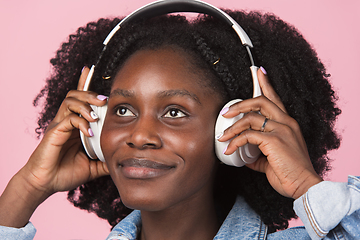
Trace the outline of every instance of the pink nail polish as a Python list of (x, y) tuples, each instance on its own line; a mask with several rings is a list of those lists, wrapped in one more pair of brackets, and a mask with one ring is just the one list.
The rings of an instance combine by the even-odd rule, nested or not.
[(229, 110), (229, 107), (225, 107), (227, 108), (222, 109), (220, 113), (222, 115), (226, 114)]
[(89, 127), (88, 132), (91, 137), (95, 135), (94, 134), (91, 128), (90, 129)]
[(223, 151), (223, 153), (224, 155), (228, 147), (227, 145)]
[(218, 134), (218, 136), (217, 134), (215, 138), (218, 139), (220, 139), (223, 135), (225, 133), (222, 132)]
[(97, 114), (95, 113), (97, 112), (91, 111), (90, 114), (91, 117), (95, 120), (99, 118)]
[(260, 69), (266, 76), (267, 74), (267, 72), (261, 65)]
[(109, 97), (107, 97), (103, 95), (98, 95), (97, 98), (98, 99), (102, 101), (108, 98)]

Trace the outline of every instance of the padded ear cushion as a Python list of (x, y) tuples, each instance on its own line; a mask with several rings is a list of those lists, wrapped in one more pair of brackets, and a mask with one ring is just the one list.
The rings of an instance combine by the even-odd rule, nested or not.
[[(233, 154), (229, 155), (224, 155), (223, 152), (228, 145), (232, 139), (225, 142), (220, 142), (215, 138), (215, 151), (217, 156), (219, 160), (228, 165), (240, 167), (250, 163), (255, 162), (258, 158), (261, 152), (257, 146), (251, 144), (247, 144), (237, 149)], [(246, 114), (242, 113), (232, 118), (225, 118), (220, 113), (216, 121), (215, 132), (215, 137), (222, 133), (236, 122), (242, 118)], [(227, 103), (223, 108), (229, 107), (234, 104), (243, 100), (239, 99), (236, 99)]]
[(94, 122), (90, 122), (90, 127), (95, 135), (92, 137), (88, 137), (86, 136), (80, 131), (81, 140), (85, 150), (88, 156), (92, 159), (98, 159), (103, 162), (105, 161), (101, 148), (100, 141), (101, 134), (107, 110), (107, 105), (106, 105), (99, 107), (94, 105), (90, 105), (91, 107), (98, 116), (99, 117), (98, 121)]

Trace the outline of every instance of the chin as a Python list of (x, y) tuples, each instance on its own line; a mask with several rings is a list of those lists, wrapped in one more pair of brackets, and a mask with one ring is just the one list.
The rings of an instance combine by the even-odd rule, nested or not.
[(131, 209), (143, 211), (160, 211), (166, 209), (167, 207), (164, 201), (164, 199), (160, 200), (161, 199), (157, 199), (142, 197), (144, 198), (138, 197), (133, 197), (135, 196), (122, 198), (120, 194), (120, 196), (121, 200), (126, 207)]
[(141, 181), (135, 181), (136, 183), (133, 182), (126, 184), (128, 186), (124, 186), (124, 183), (117, 186), (121, 201), (127, 207), (131, 209), (150, 211), (159, 211), (165, 209), (170, 205), (171, 199), (169, 199), (165, 196), (169, 196), (173, 195), (166, 192), (164, 186), (161, 187), (157, 186), (155, 187), (148, 183)]

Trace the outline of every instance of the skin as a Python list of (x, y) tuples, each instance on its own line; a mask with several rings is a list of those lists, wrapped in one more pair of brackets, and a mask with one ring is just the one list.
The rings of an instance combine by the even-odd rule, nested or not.
[[(219, 227), (215, 214), (211, 188), (216, 167), (216, 160), (213, 149), (213, 130), (216, 117), (220, 107), (216, 99), (203, 90), (196, 76), (189, 73), (185, 54), (175, 49), (164, 48), (154, 52), (141, 51), (133, 55), (115, 77), (111, 95), (108, 102), (110, 110), (106, 117), (102, 139), (102, 145), (106, 160), (106, 164), (99, 161), (90, 161), (81, 150), (78, 128), (89, 138), (89, 121), (97, 121), (91, 118), (90, 104), (101, 106), (106, 104), (106, 100), (99, 100), (96, 93), (81, 91), (89, 70), (85, 68), (80, 78), (78, 90), (70, 91), (48, 129), (44, 137), (26, 164), (11, 180), (0, 198), (0, 225), (14, 227), (22, 227), (26, 225), (37, 206), (55, 192), (69, 190), (88, 181), (110, 173), (126, 206), (142, 210), (143, 227), (141, 233), (141, 239), (169, 239), (171, 233), (171, 239), (212, 239)], [(219, 141), (225, 141), (237, 135), (231, 142), (224, 154), (231, 154), (237, 147), (248, 143), (257, 144), (265, 156), (247, 167), (266, 173), (268, 180), (275, 190), (287, 197), (297, 198), (306, 192), (308, 188), (323, 180), (315, 173), (308, 156), (307, 149), (297, 122), (288, 115), (278, 96), (270, 85), (266, 75), (259, 70), (258, 75), (263, 96), (246, 100), (232, 106), (224, 116), (233, 117), (241, 112), (260, 111), (261, 115), (253, 113), (248, 114), (224, 132)], [(154, 171), (148, 167), (138, 169), (134, 165), (126, 167), (128, 159), (140, 161), (148, 160), (170, 167), (170, 170), (155, 171), (159, 176), (149, 178), (148, 173)], [(175, 106), (185, 113), (180, 119), (177, 111), (173, 112), (176, 118), (168, 118), (170, 111), (169, 106)], [(116, 114), (120, 107), (125, 105), (133, 114)], [(263, 132), (259, 132), (266, 116), (269, 120)], [(159, 97), (159, 91), (168, 93)]]
[[(101, 106), (107, 103), (106, 101), (97, 99), (97, 93), (80, 91), (84, 85), (89, 69), (85, 69), (80, 77), (78, 89), (69, 92), (66, 98), (63, 102), (56, 116), (49, 126), (46, 133), (26, 164), (18, 173), (13, 176), (0, 198), (0, 225), (19, 228), (25, 226), (28, 222), (32, 214), (39, 205), (50, 196), (57, 192), (70, 190), (88, 181), (108, 174), (107, 165), (99, 161), (92, 161), (88, 159), (85, 153), (81, 151), (81, 145), (78, 129), (84, 132), (86, 136), (90, 137), (88, 131), (89, 125), (88, 121), (96, 121), (90, 117), (91, 108), (89, 104)], [(80, 112), (84, 118), (79, 117)]]
[[(212, 198), (212, 188), (217, 162), (213, 147), (215, 121), (221, 106), (220, 98), (215, 98), (202, 88), (200, 76), (191, 72), (187, 59), (191, 56), (172, 48), (139, 51), (129, 58), (126, 63), (115, 77), (108, 103), (108, 110), (101, 137), (102, 149), (112, 178), (119, 191), (123, 203), (130, 208), (142, 210), (143, 239), (183, 239), (186, 232), (189, 239), (207, 239), (214, 236), (219, 226), (217, 222), (215, 207)], [(148, 167), (129, 166), (123, 165), (124, 161), (132, 159), (139, 161), (150, 161), (167, 166), (166, 169), (154, 170)], [(169, 236), (165, 235), (163, 229), (171, 229)], [(125, 112), (119, 115), (119, 109)], [(186, 217), (188, 221), (181, 221)]]
[[(284, 106), (279, 97), (271, 86), (266, 75), (260, 69), (258, 72), (259, 82), (264, 96), (246, 100), (231, 106), (224, 116), (230, 118), (242, 113), (247, 113), (252, 111), (225, 131), (219, 141), (226, 141), (234, 137), (224, 153), (231, 154), (235, 151), (237, 147), (242, 146), (247, 143), (258, 145), (264, 156), (262, 156), (255, 162), (246, 166), (256, 171), (265, 173), (270, 184), (277, 192), (286, 197), (290, 197), (296, 199), (302, 195), (312, 186), (324, 180), (315, 172), (308, 154), (306, 143), (303, 137), (298, 123), (288, 115)], [(266, 117), (269, 119), (263, 132), (260, 131)], [(259, 111), (261, 115), (253, 113)]]

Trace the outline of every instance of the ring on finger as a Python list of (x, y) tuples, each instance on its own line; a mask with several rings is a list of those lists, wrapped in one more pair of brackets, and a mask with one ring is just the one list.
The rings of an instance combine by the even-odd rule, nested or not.
[(265, 130), (266, 125), (269, 119), (265, 117), (265, 119), (262, 126), (260, 130), (262, 132), (266, 131)]

